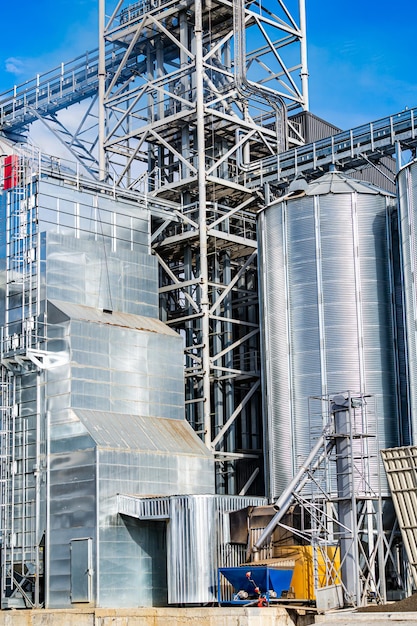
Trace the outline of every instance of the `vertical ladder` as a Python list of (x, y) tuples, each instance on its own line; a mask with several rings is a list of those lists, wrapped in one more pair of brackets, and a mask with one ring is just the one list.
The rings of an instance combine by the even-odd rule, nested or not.
[(3, 597), (11, 576), (10, 566), (13, 560), (12, 556), (14, 543), (14, 517), (13, 513), (14, 497), (14, 485), (15, 465), (14, 450), (15, 428), (15, 388), (14, 379), (3, 365), (1, 368), (0, 397), (0, 499), (1, 567), (1, 589)]

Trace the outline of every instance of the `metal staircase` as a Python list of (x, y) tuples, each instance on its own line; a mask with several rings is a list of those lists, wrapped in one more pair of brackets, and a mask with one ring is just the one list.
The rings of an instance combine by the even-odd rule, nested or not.
[[(382, 521), (383, 510), (387, 511), (389, 504), (372, 485), (373, 477), (379, 474), (382, 468), (379, 458), (375, 398), (371, 395), (346, 391), (338, 394), (310, 398), (310, 411), (322, 415), (324, 428), (312, 443), (311, 451), (307, 458), (300, 463), (300, 468), (274, 505), (277, 512), (253, 545), (254, 561), (260, 561), (259, 552), (270, 539), (277, 525), (287, 529), (313, 547), (314, 554), (324, 561), (328, 570), (342, 592), (340, 607), (344, 605), (359, 607), (372, 602), (386, 602), (386, 585), (385, 574), (387, 570), (398, 576), (396, 555), (393, 549), (393, 540), (395, 529), (384, 528)], [(299, 505), (305, 520), (299, 528), (295, 529), (285, 524), (285, 515), (294, 505)], [(335, 590), (317, 584), (319, 577), (315, 571), (317, 607), (323, 609), (329, 608), (325, 603)]]

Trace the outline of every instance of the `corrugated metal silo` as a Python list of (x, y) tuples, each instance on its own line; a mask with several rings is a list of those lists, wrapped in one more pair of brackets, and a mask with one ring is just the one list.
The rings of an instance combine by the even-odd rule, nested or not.
[[(273, 499), (280, 494), (309, 452), (323, 427), (322, 416), (309, 414), (309, 398), (349, 390), (375, 396), (380, 448), (394, 446), (398, 441), (398, 410), (397, 406), (391, 294), (391, 277), (389, 257), (388, 209), (394, 201), (389, 194), (369, 184), (354, 180), (336, 172), (330, 172), (309, 185), (305, 194), (296, 198), (270, 204), (259, 216), (260, 270), (263, 316), (263, 363), (267, 421), (268, 474), (270, 485), (270, 495)], [(372, 473), (377, 479), (377, 460)]]
[(417, 335), (417, 235), (417, 161), (413, 161), (402, 169), (398, 175), (399, 205), (399, 225), (401, 246), (403, 281), (403, 302), (405, 317), (406, 359), (406, 365), (408, 384), (408, 407), (412, 441), (407, 443), (415, 445), (417, 440)]

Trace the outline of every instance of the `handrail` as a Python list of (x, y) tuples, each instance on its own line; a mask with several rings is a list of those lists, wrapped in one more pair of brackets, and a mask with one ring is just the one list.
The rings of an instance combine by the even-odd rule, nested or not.
[[(54, 68), (0, 94), (0, 128), (9, 132), (24, 127), (37, 119), (34, 109), (44, 112), (55, 112), (66, 107), (96, 94), (98, 89), (98, 48), (85, 53), (66, 63), (62, 63)], [(110, 70), (111, 66), (116, 65), (124, 53), (109, 42), (106, 47), (106, 68)], [(132, 61), (136, 62), (136, 56), (132, 56)]]
[(353, 164), (359, 161), (366, 161), (364, 155), (368, 156), (378, 153), (378, 157), (392, 155), (395, 151), (395, 142), (405, 142), (414, 147), (417, 145), (417, 107), (402, 111), (398, 113), (325, 138), (252, 163), (245, 167), (248, 187), (252, 187), (259, 184), (260, 179), (266, 182), (269, 176), (279, 180), (302, 173), (307, 173), (332, 163)]

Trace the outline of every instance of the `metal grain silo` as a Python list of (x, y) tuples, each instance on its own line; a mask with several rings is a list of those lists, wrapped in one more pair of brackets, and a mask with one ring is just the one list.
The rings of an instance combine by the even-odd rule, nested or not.
[(401, 169), (398, 175), (399, 211), (399, 222), (403, 283), (403, 300), (406, 350), (406, 369), (408, 405), (408, 416), (411, 428), (411, 441), (406, 443), (415, 445), (417, 440), (417, 388), (416, 384), (417, 374), (417, 252), (417, 161), (413, 161)]
[[(374, 396), (376, 408), (379, 447), (395, 446), (398, 441), (398, 413), (396, 393), (393, 320), (391, 298), (390, 245), (388, 231), (388, 209), (394, 201), (389, 194), (369, 184), (354, 180), (337, 172), (330, 172), (310, 184), (301, 196), (270, 204), (259, 216), (260, 278), (262, 299), (263, 355), (265, 412), (267, 416), (267, 473), (272, 499), (279, 495), (307, 456), (323, 427), (322, 414), (311, 414), (309, 400), (312, 396), (323, 397), (346, 390)], [(374, 459), (375, 467), (372, 473), (377, 481), (377, 463)], [(373, 459), (379, 458), (376, 450)]]

